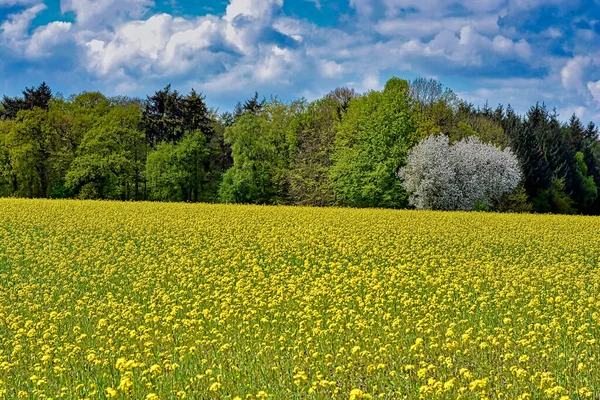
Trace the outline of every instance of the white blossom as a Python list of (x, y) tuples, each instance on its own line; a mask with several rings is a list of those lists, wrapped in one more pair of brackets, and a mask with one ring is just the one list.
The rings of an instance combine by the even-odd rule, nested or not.
[(450, 145), (448, 137), (441, 135), (427, 137), (409, 152), (406, 166), (400, 169), (398, 175), (409, 195), (409, 203), (418, 209), (453, 210), (471, 210), (478, 201), (490, 207), (503, 196), (512, 192), (521, 180), (521, 174), (517, 158), (509, 148), (502, 150), (490, 144), (485, 144), (473, 136)]

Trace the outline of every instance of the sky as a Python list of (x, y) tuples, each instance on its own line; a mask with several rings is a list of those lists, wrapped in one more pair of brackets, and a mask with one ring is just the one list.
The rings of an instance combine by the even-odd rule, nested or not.
[(600, 122), (600, 0), (482, 0), (462, 1), (440, 0), (0, 0), (0, 94), (17, 95), (25, 88), (46, 81), (54, 91), (66, 95), (97, 90), (109, 95), (146, 96), (170, 83), (182, 93), (194, 88), (204, 93), (208, 105), (228, 110), (257, 91), (264, 96), (276, 95), (285, 102), (302, 97), (313, 101), (339, 86), (350, 86), (361, 92), (380, 89), (391, 76), (409, 79), (419, 76), (437, 78), (465, 99), (477, 105), (511, 104), (521, 114), (538, 101), (556, 109), (564, 121), (574, 113), (586, 121)]

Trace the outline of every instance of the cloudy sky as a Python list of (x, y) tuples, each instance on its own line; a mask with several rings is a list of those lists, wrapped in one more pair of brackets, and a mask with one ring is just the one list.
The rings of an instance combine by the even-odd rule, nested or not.
[(468, 100), (478, 104), (511, 103), (519, 112), (538, 101), (557, 108), (563, 120), (573, 113), (600, 123), (600, 0), (243, 0), (0, 0), (0, 94), (16, 95), (26, 86), (36, 85), (45, 80), (54, 90), (68, 95), (86, 90), (99, 90), (109, 95), (120, 94), (144, 96), (169, 83), (184, 93), (193, 87), (205, 94), (210, 105), (230, 110), (237, 100), (247, 98), (256, 90), (265, 95), (276, 94), (286, 100), (302, 97), (312, 100), (339, 86), (352, 86), (360, 92), (380, 88), (390, 76), (410, 79), (418, 75), (437, 78)]

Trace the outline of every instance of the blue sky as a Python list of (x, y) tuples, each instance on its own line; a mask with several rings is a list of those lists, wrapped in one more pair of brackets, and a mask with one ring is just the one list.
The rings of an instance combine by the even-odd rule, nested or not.
[(45, 81), (56, 91), (67, 95), (87, 90), (98, 90), (110, 95), (145, 96), (169, 83), (184, 93), (193, 87), (206, 95), (208, 104), (225, 110), (257, 91), (264, 95), (276, 94), (285, 100), (303, 97), (312, 100), (339, 86), (350, 86), (361, 92), (381, 88), (389, 77), (397, 76), (409, 79), (419, 75), (437, 78), (468, 100), (478, 104), (510, 103), (521, 113), (538, 100), (556, 108), (565, 120), (574, 112), (584, 119), (600, 122), (600, 0), (480, 0), (467, 2), (435, 0), (29, 0), (0, 0), (0, 94), (16, 95), (24, 88)]

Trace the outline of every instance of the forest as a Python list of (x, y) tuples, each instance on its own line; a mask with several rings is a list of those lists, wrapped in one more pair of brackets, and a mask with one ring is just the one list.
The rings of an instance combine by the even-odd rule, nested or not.
[[(453, 91), (434, 79), (419, 78), (409, 81), (392, 77), (381, 91), (358, 93), (348, 88), (337, 88), (319, 100), (283, 102), (276, 97), (267, 98), (256, 95), (239, 103), (231, 113), (209, 107), (203, 94), (192, 90), (185, 95), (168, 86), (146, 98), (108, 97), (95, 91), (70, 96), (54, 95), (47, 84), (25, 89), (20, 97), (4, 96), (0, 104), (0, 197), (100, 199), (134, 201), (203, 202), (393, 208), (459, 209), (446, 200), (457, 193), (442, 188), (460, 186), (465, 194), (474, 183), (469, 176), (458, 185), (431, 185), (453, 162), (471, 151), (459, 143), (477, 143), (482, 152), (477, 163), (502, 173), (485, 155), (495, 150), (514, 157), (520, 173), (517, 182), (486, 203), (474, 195), (459, 208), (498, 211), (599, 215), (600, 145), (597, 126), (592, 122), (586, 124), (574, 115), (565, 120), (544, 104), (535, 104), (522, 116), (510, 106), (476, 106), (460, 99)], [(412, 156), (419, 167), (406, 165), (416, 148), (429, 153), (428, 161)], [(407, 184), (430, 184), (419, 196), (434, 196), (434, 201), (413, 198), (418, 189)], [(449, 149), (455, 143), (453, 158), (439, 159), (432, 149)], [(444, 138), (436, 143), (430, 138)]]

